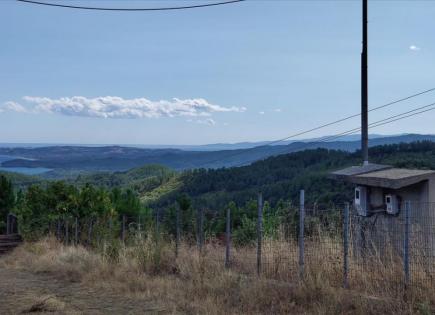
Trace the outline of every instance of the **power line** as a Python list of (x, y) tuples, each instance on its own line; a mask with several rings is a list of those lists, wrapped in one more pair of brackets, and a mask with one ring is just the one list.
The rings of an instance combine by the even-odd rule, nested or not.
[[(271, 145), (291, 139), (311, 132), (319, 130), (338, 123), (346, 121), (359, 116), (361, 115), (359, 112), (358, 114), (354, 114), (343, 118), (338, 119), (338, 120), (327, 123), (314, 128), (297, 133), (284, 138), (273, 141), (267, 144), (267, 145)], [(435, 91), (435, 88), (430, 88), (432, 89), (425, 90), (417, 93), (385, 104), (368, 110), (368, 112), (370, 112), (385, 108), (393, 105), (410, 99), (430, 92)]]
[[(368, 125), (369, 129), (375, 128), (380, 126), (389, 124), (397, 121), (415, 116), (430, 111), (435, 110), (435, 102), (428, 105), (422, 106), (410, 111), (402, 113), (397, 115), (391, 116), (381, 120), (375, 122)], [(299, 147), (294, 149), (286, 153), (291, 153), (303, 150), (316, 145), (319, 143), (323, 143), (332, 141), (340, 138), (344, 136), (353, 134), (360, 131), (361, 127), (351, 129), (344, 132), (323, 138), (315, 142), (307, 143)], [(242, 163), (231, 166), (234, 167), (242, 166), (245, 163)], [(417, 111), (424, 108), (428, 108), (428, 109)], [(428, 107), (433, 107), (429, 109)]]
[[(368, 128), (370, 129), (398, 121), (407, 118), (421, 114), (430, 111), (435, 110), (435, 107), (430, 108), (422, 111), (416, 112), (414, 111), (432, 106), (435, 106), (435, 103), (431, 103), (433, 104), (426, 105), (407, 112), (402, 113), (397, 115), (391, 116), (373, 123), (369, 124)], [(306, 143), (297, 148), (295, 148), (289, 152), (286, 152), (287, 154), (306, 149), (319, 143), (329, 142), (343, 137), (347, 135), (350, 135), (361, 131), (361, 127), (351, 129), (338, 134), (332, 136), (328, 136), (317, 141), (309, 143)], [(231, 166), (236, 167), (241, 166), (246, 163), (241, 163), (237, 164)], [(228, 156), (225, 158), (231, 158), (237, 155)], [(247, 151), (242, 151), (244, 152), (239, 152), (239, 154), (245, 153)], [(206, 164), (213, 163), (214, 162), (209, 162)], [(409, 113), (413, 114), (405, 115)], [(257, 146), (253, 148), (258, 148)]]
[(377, 127), (394, 122), (407, 118), (411, 117), (427, 112), (434, 110), (435, 110), (435, 108), (429, 108), (431, 109), (422, 110), (422, 111), (407, 115), (406, 116), (391, 120), (384, 123), (373, 125), (375, 126), (370, 126), (370, 128), (373, 128)]
[[(421, 114), (430, 111), (435, 110), (435, 102), (430, 104), (418, 107), (412, 110), (395, 115), (385, 118), (369, 124), (369, 129), (377, 127), (384, 125), (407, 118)], [(285, 153), (290, 153), (306, 149), (319, 143), (329, 142), (337, 139), (347, 135), (353, 134), (360, 131), (362, 127), (357, 127), (331, 136), (327, 136), (321, 139), (314, 142), (302, 144), (300, 147), (292, 149), (291, 151)], [(240, 152), (236, 155), (230, 156), (225, 157), (230, 158), (246, 152), (247, 150)], [(240, 163), (231, 166), (234, 167), (242, 166), (245, 163)], [(214, 162), (212, 160), (211, 162), (207, 162), (207, 164)], [(262, 146), (251, 148), (252, 149), (257, 148)], [(431, 106), (433, 108), (426, 109)], [(420, 110), (424, 108), (426, 110)]]
[[(412, 113), (416, 112), (422, 109), (435, 106), (435, 102), (430, 104), (418, 107), (412, 110), (395, 115), (380, 120), (372, 123), (368, 124), (369, 127), (376, 127), (387, 123), (391, 121), (392, 122), (398, 120), (402, 119), (401, 118), (397, 119), (396, 118)], [(361, 130), (361, 127), (360, 127), (345, 131), (343, 134), (343, 136), (348, 134), (352, 134), (353, 133)], [(329, 139), (323, 139), (323, 138), (317, 142), (323, 142), (332, 141)], [(423, 112), (419, 112), (415, 114), (418, 114)], [(407, 118), (409, 116), (407, 116), (403, 118)], [(335, 135), (331, 137), (335, 137), (337, 135)], [(328, 136), (328, 138), (330, 137), (332, 136)], [(433, 109), (428, 109), (431, 110)]]
[[(264, 145), (257, 146), (234, 153), (234, 154), (223, 157), (225, 159), (231, 158), (245, 153), (251, 150), (257, 149), (263, 147), (270, 146), (284, 141), (322, 129), (348, 120), (356, 117), (360, 116), (360, 113), (354, 114), (322, 125), (303, 131), (293, 134), (281, 139), (275, 140)], [(426, 94), (430, 92), (435, 91), (435, 87), (404, 97), (370, 109), (369, 112), (379, 110), (393, 105), (416, 97)], [(209, 164), (220, 161), (221, 158), (205, 162), (197, 166), (202, 167)]]
[(72, 9), (88, 10), (111, 11), (160, 11), (179, 10), (192, 9), (209, 7), (216, 6), (232, 4), (245, 1), (246, 0), (231, 0), (227, 1), (204, 4), (184, 6), (168, 7), (144, 8), (118, 8), (96, 7), (80, 6), (68, 5), (56, 3), (51, 3), (39, 1), (29, 0), (16, 0), (16, 1), (25, 3), (45, 6), (58, 7)]
[[(407, 114), (405, 113), (404, 113), (386, 118), (381, 120), (374, 123), (369, 124), (369, 129), (374, 128), (394, 122), (424, 113), (430, 111), (435, 110), (435, 107), (433, 107), (428, 109), (417, 112), (404, 116), (402, 115)], [(329, 142), (344, 136), (352, 134), (360, 131), (362, 129), (359, 127), (331, 136), (327, 136), (329, 137), (322, 139), (316, 142)], [(435, 103), (430, 104), (432, 105), (427, 105), (420, 108), (419, 109), (428, 107), (429, 106), (434, 106), (435, 104)], [(398, 118), (392, 119), (393, 118), (398, 116), (403, 116)], [(308, 146), (313, 144), (314, 143), (309, 143)], [(415, 110), (411, 111), (414, 112)]]

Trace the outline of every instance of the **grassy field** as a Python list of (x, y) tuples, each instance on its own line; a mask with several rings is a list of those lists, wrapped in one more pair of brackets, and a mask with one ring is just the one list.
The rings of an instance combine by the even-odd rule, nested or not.
[[(124, 298), (133, 301), (151, 301), (158, 306), (162, 313), (210, 314), (430, 314), (434, 313), (435, 297), (430, 290), (411, 292), (406, 300), (393, 290), (384, 289), (380, 295), (378, 287), (373, 286), (366, 274), (354, 279), (356, 284), (355, 289), (342, 289), (340, 285), (342, 278), (333, 264), (324, 263), (328, 258), (307, 264), (307, 276), (302, 283), (293, 272), (282, 272), (290, 263), (283, 264), (281, 259), (268, 261), (268, 270), (277, 270), (279, 277), (258, 277), (252, 274), (253, 265), (242, 262), (252, 261), (253, 249), (246, 248), (233, 250), (235, 267), (228, 271), (223, 266), (222, 259), (223, 248), (211, 243), (207, 244), (200, 254), (195, 247), (181, 246), (178, 257), (174, 255), (173, 244), (161, 242), (158, 244), (152, 239), (141, 240), (130, 246), (126, 247), (118, 243), (109, 244), (98, 250), (93, 250), (78, 246), (64, 246), (53, 238), (47, 238), (38, 242), (25, 244), (0, 260), (0, 267), (10, 270), (26, 271), (35, 274), (49, 275), (60, 281), (78, 283), (81, 287), (98, 292), (110, 291), (118, 298)], [(276, 244), (271, 247), (276, 251), (274, 256), (265, 248), (265, 257), (279, 257), (280, 247), (289, 244)], [(279, 266), (273, 266), (275, 260)]]

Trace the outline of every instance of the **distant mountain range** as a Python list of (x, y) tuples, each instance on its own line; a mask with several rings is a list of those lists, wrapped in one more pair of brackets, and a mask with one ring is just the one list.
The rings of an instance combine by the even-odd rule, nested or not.
[[(54, 143), (0, 143), (0, 148), (38, 148), (60, 146), (99, 147), (117, 146), (150, 149), (176, 149), (188, 151), (216, 151), (223, 150), (246, 149), (258, 146), (271, 144), (274, 145), (285, 145), (296, 142), (311, 142), (318, 141), (329, 136), (324, 137), (303, 139), (301, 140), (289, 140), (276, 143), (272, 141), (245, 142), (231, 143), (219, 143), (199, 145), (170, 145), (158, 144), (154, 145), (128, 144), (76, 144)], [(361, 135), (347, 135), (340, 138), (340, 141), (358, 141)], [(406, 134), (396, 135), (390, 135), (370, 134), (369, 137), (371, 139), (393, 137), (405, 135)]]
[[(22, 167), (32, 168), (39, 167), (51, 169), (53, 174), (65, 175), (65, 172), (121, 171), (149, 164), (156, 164), (163, 165), (176, 170), (199, 168), (214, 168), (246, 165), (258, 160), (277, 155), (300, 151), (307, 149), (323, 148), (354, 152), (360, 148), (360, 140), (324, 142), (315, 140), (294, 142), (283, 145), (270, 145), (266, 144), (245, 148), (239, 148), (235, 144), (231, 149), (212, 151), (209, 146), (207, 150), (183, 150), (175, 148), (158, 148), (154, 149), (125, 146), (52, 146), (30, 148), (26, 147), (0, 147), (0, 155), (6, 156), (1, 163), (2, 169)], [(370, 146), (374, 146), (404, 142), (408, 143), (416, 141), (435, 141), (435, 135), (406, 134), (397, 136), (371, 137)], [(46, 176), (51, 176), (49, 171)], [(220, 145), (210, 145), (215, 147)]]

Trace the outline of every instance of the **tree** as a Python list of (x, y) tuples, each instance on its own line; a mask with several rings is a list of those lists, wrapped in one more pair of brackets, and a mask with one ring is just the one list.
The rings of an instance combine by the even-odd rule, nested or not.
[(128, 189), (124, 192), (118, 188), (114, 188), (111, 193), (111, 200), (117, 213), (120, 214), (124, 214), (130, 216), (134, 216), (140, 214), (141, 210), (141, 205), (140, 200), (137, 195), (132, 189)]
[(188, 195), (186, 194), (182, 194), (178, 196), (177, 201), (179, 208), (180, 208), (182, 224), (182, 231), (188, 231), (188, 233), (194, 233), (195, 221), (195, 216), (193, 208), (191, 206), (191, 201)]
[(6, 226), (6, 221), (8, 213), (11, 211), (14, 206), (15, 202), (15, 196), (12, 185), (11, 181), (8, 180), (5, 176), (1, 175), (0, 176), (0, 232), (4, 232), (4, 230)]

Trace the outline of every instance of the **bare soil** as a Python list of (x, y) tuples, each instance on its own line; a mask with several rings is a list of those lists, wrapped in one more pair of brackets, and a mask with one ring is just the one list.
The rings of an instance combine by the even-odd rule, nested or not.
[(35, 274), (30, 272), (18, 270), (8, 269), (0, 267), (0, 314), (4, 315), (15, 314), (108, 314), (162, 314), (167, 312), (151, 301), (147, 301), (143, 299), (129, 298), (119, 296), (109, 290), (94, 290), (81, 286), (80, 283), (74, 283), (57, 279), (49, 275), (43, 274)]

